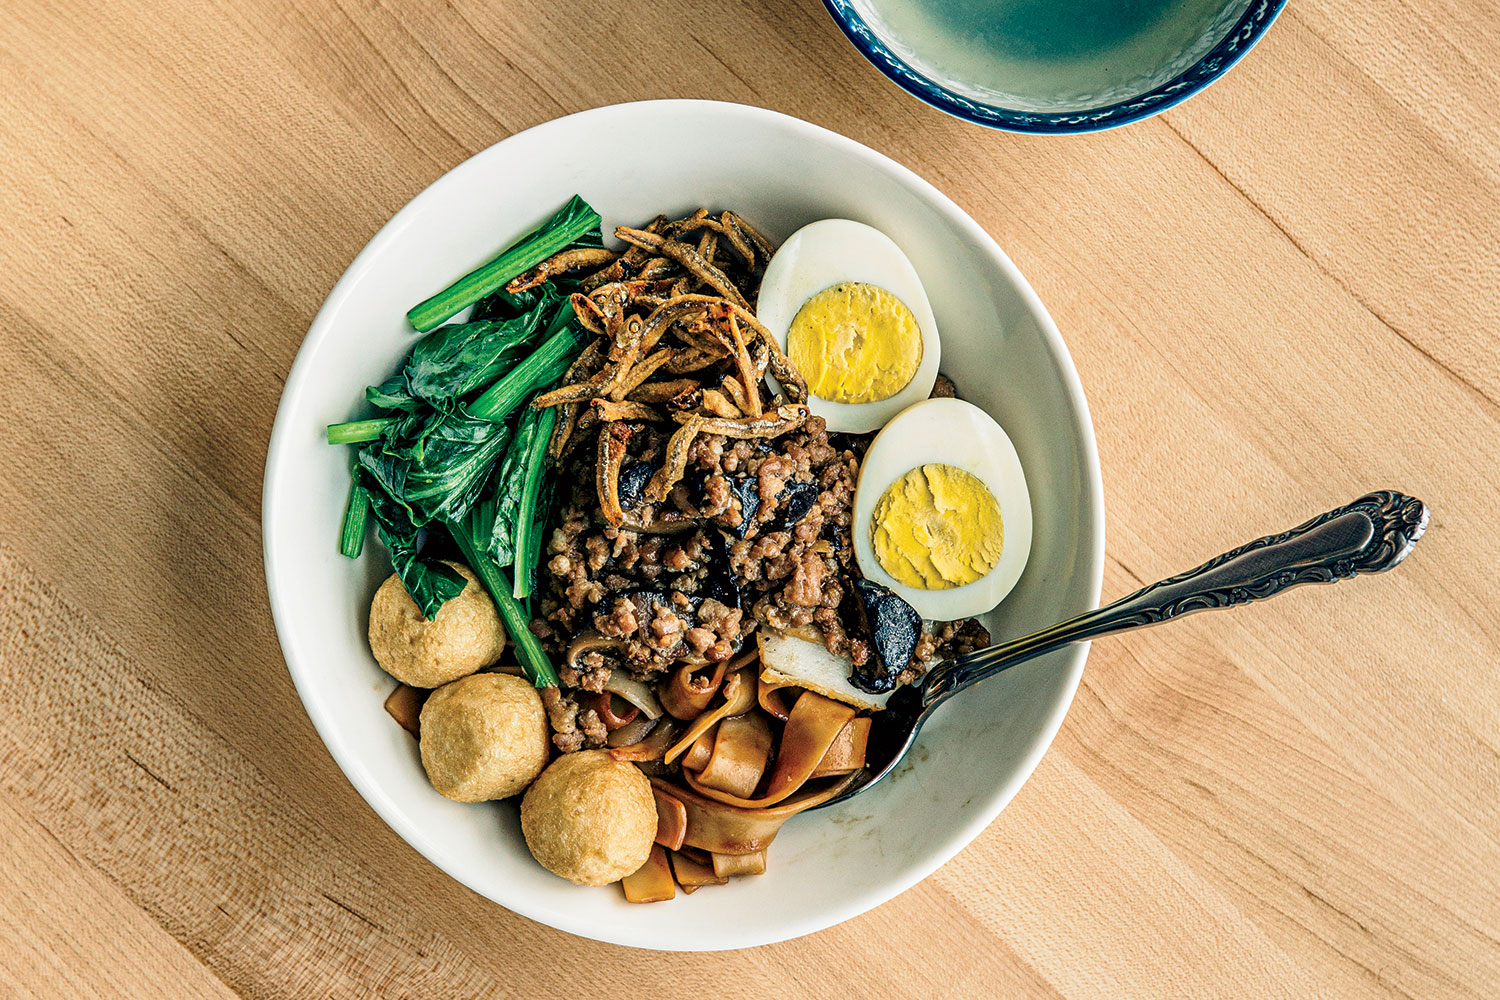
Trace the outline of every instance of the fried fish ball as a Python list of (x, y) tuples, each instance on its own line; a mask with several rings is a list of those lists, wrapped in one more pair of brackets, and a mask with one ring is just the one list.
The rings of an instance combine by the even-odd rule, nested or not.
[(504, 650), (506, 635), (493, 602), (467, 566), (444, 561), (467, 581), (464, 591), (444, 604), (433, 620), (427, 620), (403, 586), (398, 575), (393, 574), (380, 586), (370, 606), (369, 643), (379, 665), (396, 679), (416, 688), (433, 688), (465, 676), (497, 661)]
[(420, 717), (420, 754), (424, 768), (435, 789), (446, 797), (463, 802), (477, 802), (503, 798), (520, 792), (544, 770), (550, 753), (550, 729), (540, 696), (528, 681), (514, 675), (481, 672), (439, 687), (426, 701)]
[(596, 886), (614, 882), (640, 869), (649, 855), (657, 829), (656, 805), (649, 780), (633, 763), (614, 760), (604, 749), (567, 753), (555, 761), (531, 784), (521, 804), (521, 827), (528, 846), (536, 860), (553, 873), (578, 884)]

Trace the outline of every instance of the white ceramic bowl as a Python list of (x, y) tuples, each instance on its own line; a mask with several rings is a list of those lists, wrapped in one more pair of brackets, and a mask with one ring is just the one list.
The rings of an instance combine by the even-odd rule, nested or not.
[[(409, 307), (492, 255), (578, 192), (601, 211), (607, 228), (704, 206), (735, 208), (777, 240), (819, 217), (862, 220), (895, 238), (921, 274), (943, 334), (944, 370), (1009, 432), (1024, 464), (1035, 514), (1033, 553), (1019, 585), (987, 623), (999, 640), (1096, 606), (1102, 577), (1103, 529), (1101, 485), (1092, 430), (1076, 372), (1055, 326), (1020, 273), (989, 236), (955, 204), (911, 171), (848, 138), (771, 111), (717, 102), (663, 101), (612, 106), (569, 116), (515, 135), (458, 165), (402, 209), (355, 259), (317, 315), (288, 378), (270, 444), (263, 504), (265, 561), (271, 606), (288, 667), (314, 725), (350, 781), (393, 830), (456, 880), (517, 913), (581, 936), (640, 947), (700, 950), (746, 947), (806, 934), (848, 919), (884, 902), (936, 870), (991, 822), (1029, 776), (1059, 727), (1082, 672), (1086, 649), (1077, 646), (1013, 669), (950, 702), (924, 731), (911, 767), (841, 807), (794, 817), (771, 847), (769, 874), (660, 904), (633, 906), (614, 887), (580, 888), (549, 875), (529, 857), (513, 804), (463, 805), (440, 797), (426, 781), (414, 741), (381, 710), (393, 682), (374, 664), (365, 637), (369, 600), (389, 568), (375, 543), (358, 562), (340, 557), (337, 536), (348, 483), (348, 454), (322, 440), (324, 425), (357, 416), (364, 386), (385, 379), (414, 341), (403, 315)], [(652, 151), (651, 136), (666, 136), (672, 148)]]

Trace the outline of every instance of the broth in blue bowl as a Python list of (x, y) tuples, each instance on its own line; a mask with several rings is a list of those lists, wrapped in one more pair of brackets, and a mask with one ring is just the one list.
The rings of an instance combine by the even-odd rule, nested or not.
[(923, 100), (955, 116), (991, 127), (1024, 132), (1087, 132), (1113, 127), (1149, 116), (1184, 100), (1224, 73), (1248, 51), (1275, 19), (1286, 0), (823, 0), (833, 16), (861, 52), (896, 83)]

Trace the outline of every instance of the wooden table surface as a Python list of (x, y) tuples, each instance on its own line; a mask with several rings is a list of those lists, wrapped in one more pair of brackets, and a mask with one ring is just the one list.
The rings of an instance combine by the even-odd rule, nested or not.
[[(1492, 997), (1500, 995), (1500, 498), (1500, 73), (1500, 11), (1492, 0), (1295, 0), (1249, 59), (1203, 95), (1150, 121), (1086, 138), (1033, 138), (986, 132), (916, 103), (863, 62), (814, 0), (677, 0), (632, 6), (527, 0), (8, 0), (0, 26), (0, 423), (7, 454), (0, 499), (0, 997), (844, 997)], [(507, 913), (446, 878), (386, 828), (343, 778), (300, 708), (273, 634), (260, 565), (259, 497), (267, 438), (286, 370), (320, 302), (353, 255), (396, 209), (459, 160), (517, 131), (580, 108), (662, 96), (712, 97), (769, 106), (843, 132), (913, 167), (967, 208), (1025, 271), (1064, 332), (1094, 411), (1107, 500), (1109, 597), (1380, 486), (1416, 493), (1436, 511), (1427, 537), (1398, 572), (1097, 644), (1062, 733), (1031, 780), (996, 822), (938, 874), (876, 911), (809, 938), (729, 955), (650, 954), (582, 941)]]

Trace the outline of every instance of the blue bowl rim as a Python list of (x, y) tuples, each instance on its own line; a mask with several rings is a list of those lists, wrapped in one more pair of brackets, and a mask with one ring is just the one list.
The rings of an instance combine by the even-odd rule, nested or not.
[(1032, 134), (1078, 134), (1105, 130), (1150, 117), (1183, 102), (1225, 74), (1251, 50), (1279, 15), (1288, 0), (1254, 0), (1226, 35), (1192, 66), (1152, 90), (1117, 103), (1083, 111), (1062, 113), (1021, 111), (984, 104), (959, 95), (921, 73), (891, 52), (853, 9), (851, 0), (823, 0), (825, 8), (856, 49), (894, 83), (924, 102), (959, 119), (1005, 131)]

